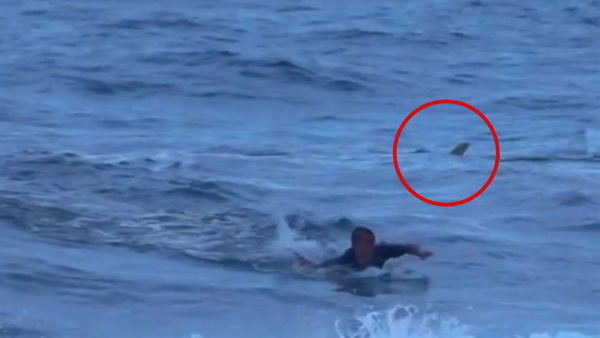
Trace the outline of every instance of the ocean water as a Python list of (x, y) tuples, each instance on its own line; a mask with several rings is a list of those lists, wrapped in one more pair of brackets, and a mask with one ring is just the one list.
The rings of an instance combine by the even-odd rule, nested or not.
[[(0, 2), (0, 318), (0, 337), (91, 338), (600, 338), (600, 1), (435, 0), (313, 1), (201, 0), (143, 1), (4, 0)], [(456, 207), (438, 207), (423, 202), (407, 191), (395, 172), (392, 154), (396, 131), (413, 109), (439, 98), (465, 101), (486, 115), (498, 136), (500, 159), (494, 180), (477, 199)], [(426, 108), (409, 121), (400, 136), (397, 151), (401, 174), (415, 191), (429, 199), (445, 202), (459, 201), (477, 192), (491, 175), (496, 154), (492, 132), (480, 117), (463, 107), (446, 104)], [(387, 263), (391, 281), (363, 277), (347, 281), (297, 268), (293, 249), (313, 259), (328, 257), (348, 246), (350, 232), (357, 225), (370, 226), (382, 241), (419, 243), (435, 252), (428, 261), (405, 256)], [(462, 158), (448, 155), (459, 141), (472, 145)]]

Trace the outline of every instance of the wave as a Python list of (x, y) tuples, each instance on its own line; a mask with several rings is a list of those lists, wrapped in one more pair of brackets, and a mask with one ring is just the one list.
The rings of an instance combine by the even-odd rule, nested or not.
[(578, 191), (571, 190), (569, 191), (563, 191), (559, 193), (555, 193), (550, 196), (553, 200), (559, 203), (559, 205), (571, 207), (584, 206), (596, 206), (599, 202), (595, 199), (598, 197)]
[(179, 30), (202, 29), (207, 27), (207, 25), (197, 18), (191, 17), (187, 15), (164, 12), (158, 12), (150, 17), (142, 19), (122, 19), (118, 21), (106, 24), (102, 24), (103, 27), (109, 29), (124, 30), (138, 30), (144, 32), (154, 29), (168, 29)]
[(236, 155), (242, 157), (282, 157), (291, 156), (291, 153), (285, 151), (273, 149), (267, 149), (245, 150), (236, 148), (229, 146), (215, 146), (217, 147), (212, 147), (199, 154), (231, 155)]
[(71, 75), (55, 74), (53, 78), (63, 80), (73, 88), (99, 95), (111, 95), (127, 93), (135, 94), (140, 93), (148, 94), (170, 92), (177, 90), (175, 86), (167, 83), (153, 83), (145, 80), (129, 79), (105, 79), (88, 75)]
[[(543, 154), (537, 155), (533, 154), (531, 155), (513, 155), (501, 156), (500, 161), (503, 162), (530, 162), (535, 163), (558, 162), (588, 162), (593, 163), (600, 162), (600, 155), (559, 155)], [(491, 159), (496, 158), (493, 156), (486, 156)]]
[(360, 317), (356, 318), (349, 323), (339, 320), (334, 324), (339, 338), (381, 338), (404, 337), (408, 338), (417, 337), (467, 338), (472, 338), (467, 333), (468, 329), (465, 325), (461, 325), (458, 321), (452, 318), (446, 318), (431, 314), (421, 313), (416, 307), (408, 306), (397, 306), (387, 311), (374, 311)]
[[(226, 181), (203, 179), (191, 179), (169, 176), (170, 171), (154, 173), (141, 163), (131, 160), (115, 163), (103, 162), (70, 154), (34, 152), (25, 155), (5, 157), (0, 165), (9, 179), (0, 191), (0, 221), (18, 230), (44, 238), (70, 244), (92, 246), (114, 246), (134, 251), (166, 256), (176, 259), (190, 259), (215, 263), (227, 267), (266, 271), (289, 272), (293, 262), (293, 258), (273, 252), (272, 246), (281, 241), (280, 224), (267, 212), (258, 207), (253, 207), (249, 194), (260, 193), (245, 186)], [(347, 237), (356, 224), (348, 218), (318, 220), (301, 214), (289, 213), (282, 218), (283, 226), (321, 247), (324, 254), (332, 251), (326, 246), (341, 236)], [(23, 183), (33, 185), (23, 189)], [(13, 181), (15, 190), (10, 190)]]
[[(463, 324), (455, 318), (436, 314), (419, 311), (416, 307), (399, 305), (389, 310), (381, 311), (371, 311), (364, 315), (348, 319), (339, 319), (333, 325), (337, 335), (330, 338), (449, 338), (483, 338), (483, 336), (471, 334), (472, 328)], [(562, 331), (555, 334), (545, 333), (532, 333), (526, 336), (516, 335), (517, 338), (599, 338), (600, 336), (594, 336), (572, 331)], [(306, 337), (329, 337), (323, 334), (307, 333)], [(211, 338), (197, 333), (190, 334), (190, 338)], [(505, 338), (507, 337), (486, 335), (485, 338)]]
[[(159, 68), (157, 72), (169, 73), (171, 77), (164, 76), (161, 80), (150, 81), (141, 77), (137, 74), (128, 74), (126, 69), (102, 69), (107, 65), (91, 71), (73, 66), (53, 75), (54, 79), (62, 81), (71, 88), (96, 95), (110, 96), (127, 94), (141, 96), (170, 93), (188, 95), (194, 97), (231, 97), (245, 99), (254, 99), (262, 97), (272, 97), (272, 90), (256, 92), (258, 82), (267, 81), (282, 84), (300, 85), (309, 88), (319, 88), (326, 91), (351, 92), (370, 91), (367, 79), (354, 71), (340, 72), (334, 69), (304, 64), (286, 57), (252, 57), (225, 50), (210, 50), (203, 52), (183, 52), (165, 51), (138, 57), (137, 62)], [(220, 69), (219, 75), (212, 79), (195, 80), (195, 71), (202, 71), (207, 67), (215, 67)], [(236, 86), (228, 86), (230, 78), (241, 77)], [(244, 85), (244, 79), (252, 81), (256, 85)], [(175, 70), (170, 68), (180, 67)]]
[(259, 79), (269, 79), (284, 83), (290, 83), (303, 84), (309, 86), (315, 86), (330, 90), (350, 92), (367, 90), (367, 87), (361, 82), (354, 81), (350, 79), (340, 78), (328, 75), (326, 69), (319, 69), (306, 65), (302, 65), (297, 62), (283, 58), (267, 58), (263, 59), (245, 58), (240, 57), (226, 63), (226, 66), (238, 68), (238, 74), (246, 78)]
[(599, 220), (595, 220), (589, 219), (589, 220), (581, 223), (570, 225), (554, 227), (554, 230), (560, 231), (577, 232), (600, 232), (600, 222)]
[[(447, 316), (441, 316), (436, 314), (420, 312), (416, 307), (408, 306), (397, 306), (387, 311), (374, 311), (355, 319), (353, 327), (348, 328), (341, 325), (341, 321), (336, 322), (336, 328), (339, 338), (448, 338), (477, 338), (470, 333), (470, 327), (460, 323), (457, 319)], [(599, 338), (594, 336), (590, 336), (576, 332), (560, 332), (555, 335), (545, 333), (534, 333), (529, 335), (529, 338)], [(516, 337), (523, 338), (523, 336)]]
[(578, 96), (572, 95), (564, 95), (560, 96), (554, 95), (545, 95), (533, 93), (514, 93), (516, 94), (505, 96), (494, 101), (495, 104), (518, 108), (522, 108), (533, 111), (540, 110), (547, 112), (551, 110), (558, 110), (561, 114), (566, 110), (578, 110), (587, 108), (591, 108), (588, 102)]
[[(185, 166), (181, 161), (170, 161), (159, 156), (140, 158), (104, 158), (92, 156), (83, 156), (75, 153), (42, 151), (24, 151), (0, 157), (0, 168), (3, 172), (3, 177), (13, 182), (29, 183), (36, 186), (34, 190), (57, 194), (72, 192), (87, 193), (120, 201), (126, 200), (150, 203), (161, 203), (167, 196), (171, 201), (184, 200), (193, 203), (194, 199), (215, 202), (228, 202), (234, 200), (245, 200), (252, 199), (251, 195), (263, 193), (248, 186), (224, 180), (212, 179), (197, 173), (202, 171), (201, 165), (194, 164), (194, 178), (181, 175), (180, 169)], [(247, 156), (256, 156), (271, 155), (250, 152)]]
[[(230, 76), (236, 76), (257, 81), (268, 80), (289, 84), (298, 84), (335, 91), (349, 92), (369, 90), (359, 74), (350, 74), (346, 77), (342, 74), (330, 75), (335, 70), (306, 64), (284, 57), (253, 57), (229, 50), (208, 50), (201, 52), (187, 52), (165, 51), (144, 55), (138, 58), (139, 62), (161, 67), (187, 65), (186, 72), (191, 68), (205, 68), (209, 66), (218, 67), (223, 77)], [(193, 74), (187, 73), (174, 74), (182, 79), (189, 78)], [(224, 79), (209, 84), (216, 85), (225, 81)], [(204, 95), (206, 92), (202, 92), (195, 95)]]
[(30, 328), (24, 326), (18, 325), (2, 325), (0, 322), (0, 336), (5, 337), (13, 337), (28, 338), (45, 337), (49, 337), (49, 332)]

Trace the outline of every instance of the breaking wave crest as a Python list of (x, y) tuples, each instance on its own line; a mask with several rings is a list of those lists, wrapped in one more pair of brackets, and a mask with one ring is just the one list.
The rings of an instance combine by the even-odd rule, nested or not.
[[(334, 323), (337, 338), (485, 338), (471, 332), (470, 327), (461, 323), (457, 319), (432, 313), (422, 312), (415, 307), (399, 305), (389, 310), (383, 311), (373, 311), (361, 316), (356, 317), (349, 320), (339, 320)], [(546, 333), (532, 333), (528, 335), (515, 335), (514, 338), (600, 338), (596, 336), (592, 336), (577, 332), (567, 331), (561, 331), (554, 334)], [(212, 338), (197, 334), (192, 334), (189, 338)], [(326, 337), (326, 335), (312, 334), (307, 334), (307, 337)], [(510, 338), (498, 336), (497, 338)]]
[[(374, 311), (356, 319), (357, 326), (345, 331), (341, 328), (339, 322), (335, 325), (340, 338), (479, 338), (470, 332), (470, 328), (466, 325), (460, 323), (457, 319), (430, 313), (423, 313), (416, 308), (411, 306), (398, 306), (386, 311)], [(544, 333), (533, 333), (528, 336), (515, 336), (519, 338), (593, 338), (590, 336), (575, 332), (560, 332), (555, 335)]]

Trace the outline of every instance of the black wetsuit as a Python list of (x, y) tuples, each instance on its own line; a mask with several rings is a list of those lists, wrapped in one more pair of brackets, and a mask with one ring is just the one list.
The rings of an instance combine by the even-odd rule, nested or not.
[(361, 266), (356, 259), (354, 249), (352, 248), (347, 249), (341, 256), (327, 260), (320, 264), (319, 267), (343, 266), (358, 271), (364, 270), (370, 267), (382, 268), (387, 260), (399, 257), (405, 254), (415, 253), (414, 246), (401, 244), (376, 244), (373, 258), (367, 266)]

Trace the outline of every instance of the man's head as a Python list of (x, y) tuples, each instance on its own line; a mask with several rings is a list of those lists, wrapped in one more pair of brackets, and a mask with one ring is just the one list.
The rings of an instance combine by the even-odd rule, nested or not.
[(373, 231), (365, 227), (356, 227), (353, 232), (351, 238), (352, 244), (355, 254), (356, 259), (358, 263), (366, 263), (370, 261), (374, 255), (374, 251), (376, 239)]

